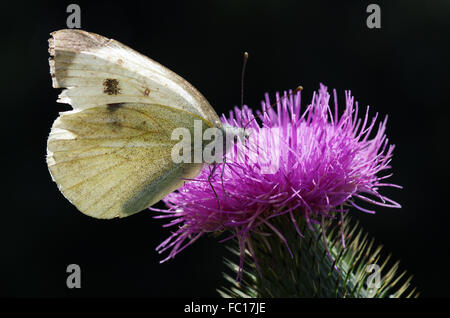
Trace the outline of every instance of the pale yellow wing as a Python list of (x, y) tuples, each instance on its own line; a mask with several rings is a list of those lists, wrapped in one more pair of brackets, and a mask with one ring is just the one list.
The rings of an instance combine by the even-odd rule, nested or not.
[(183, 184), (184, 179), (196, 176), (201, 169), (201, 164), (173, 163), (171, 156), (171, 150), (176, 140), (171, 140), (171, 131), (178, 127), (186, 127), (193, 134), (193, 121), (199, 117), (166, 106), (130, 103), (90, 107), (81, 111), (64, 112), (54, 123), (48, 141), (47, 161), (52, 177), (65, 197), (82, 212), (92, 217), (103, 218), (123, 217), (140, 211), (155, 203)]
[(203, 95), (184, 79), (160, 64), (116, 41), (93, 33), (75, 29), (69, 29), (53, 32), (49, 40), (50, 68), (54, 88), (67, 88), (60, 95), (58, 101), (69, 104), (76, 110), (114, 103), (129, 102), (137, 102), (151, 104), (166, 105), (178, 109), (187, 111), (203, 118), (212, 124), (219, 127), (221, 123), (217, 115)]
[(48, 141), (47, 161), (52, 177), (62, 192), (79, 210), (88, 215), (101, 218), (123, 217), (140, 211), (153, 204), (181, 185), (183, 179), (195, 176), (200, 170), (201, 164), (175, 164), (171, 159), (171, 150), (174, 143), (170, 137), (173, 129), (183, 127), (192, 129), (194, 119), (202, 119), (206, 127), (222, 127), (219, 118), (207, 101), (192, 85), (165, 67), (114, 40), (81, 30), (61, 30), (52, 33), (49, 41), (50, 69), (54, 88), (64, 88), (57, 101), (72, 105), (73, 111), (61, 113), (52, 128)]

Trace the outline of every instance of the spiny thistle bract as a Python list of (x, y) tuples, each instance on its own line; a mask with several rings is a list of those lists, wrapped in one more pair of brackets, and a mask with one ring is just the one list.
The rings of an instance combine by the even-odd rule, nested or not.
[[(305, 238), (305, 231), (300, 229), (300, 224), (305, 224), (311, 232), (324, 227), (325, 222), (338, 216), (343, 227), (344, 216), (352, 206), (367, 213), (375, 212), (360, 206), (359, 200), (382, 206), (400, 208), (399, 204), (379, 193), (379, 187), (401, 187), (382, 181), (391, 175), (380, 173), (388, 169), (394, 146), (389, 144), (385, 134), (387, 117), (383, 122), (377, 124), (377, 115), (370, 119), (368, 106), (362, 119), (358, 118), (359, 108), (348, 90), (345, 94), (345, 107), (340, 117), (336, 91), (334, 91), (334, 105), (330, 106), (330, 95), (325, 86), (321, 85), (319, 91), (313, 95), (312, 103), (302, 113), (300, 92), (285, 92), (283, 98), (276, 94), (276, 103), (273, 107), (267, 95), (257, 116), (246, 106), (232, 110), (228, 117), (222, 116), (222, 123), (238, 127), (243, 127), (250, 131), (249, 139), (233, 145), (226, 154), (224, 162), (214, 169), (211, 165), (205, 167), (197, 178), (188, 182), (176, 192), (171, 193), (164, 200), (169, 209), (159, 211), (164, 213), (155, 217), (172, 219), (166, 226), (177, 226), (177, 230), (156, 248), (161, 253), (170, 249), (169, 255), (163, 261), (173, 257), (206, 233), (230, 233), (222, 241), (237, 239), (240, 258), (237, 275), (241, 276), (246, 250), (253, 258), (253, 262), (260, 273), (265, 272), (259, 268), (254, 242), (267, 242), (269, 238), (275, 237), (285, 244), (290, 257), (296, 259), (293, 251), (286, 238), (294, 234)], [(281, 230), (277, 227), (281, 218), (290, 220), (291, 227)], [(341, 229), (341, 245), (345, 248), (345, 234)], [(332, 253), (325, 244), (328, 259), (332, 259)]]
[[(304, 238), (299, 239), (293, 231), (289, 231), (289, 220), (280, 218), (277, 223), (281, 229), (287, 229), (286, 238), (295, 257), (291, 258), (285, 247), (278, 240), (268, 237), (269, 245), (264, 242), (256, 240), (254, 244), (261, 274), (259, 274), (254, 263), (250, 258), (246, 258), (242, 279), (238, 281), (228, 273), (224, 273), (227, 284), (217, 290), (222, 297), (229, 298), (316, 297), (335, 298), (383, 298), (418, 297), (419, 293), (411, 285), (412, 276), (406, 277), (406, 271), (399, 272), (399, 261), (392, 264), (391, 255), (383, 258), (382, 251), (382, 246), (375, 246), (375, 239), (369, 239), (368, 234), (363, 232), (358, 225), (346, 218), (343, 225), (330, 219), (326, 220), (323, 227), (314, 226), (313, 231), (300, 219), (299, 223), (304, 233)], [(229, 259), (225, 259), (225, 264), (234, 275), (239, 271), (239, 265)], [(341, 245), (341, 233), (342, 229), (346, 238), (347, 246)], [(234, 254), (239, 255), (239, 250), (235, 248), (229, 248)], [(331, 259), (327, 254), (327, 249), (331, 255)]]

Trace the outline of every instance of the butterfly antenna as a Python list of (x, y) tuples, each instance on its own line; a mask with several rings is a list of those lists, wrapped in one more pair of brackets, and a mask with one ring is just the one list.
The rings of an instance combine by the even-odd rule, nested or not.
[[(244, 56), (242, 68), (241, 77), (241, 104), (240, 102), (241, 108), (243, 107), (244, 93), (244, 83), (245, 73), (247, 62), (249, 56), (248, 52), (244, 52)], [(226, 158), (224, 154), (224, 156), (222, 166), (221, 176), (220, 177), (221, 179), (222, 189), (224, 193), (228, 198), (229, 196), (225, 189), (223, 179), (225, 166), (226, 164)], [(217, 195), (211, 183), (211, 187), (212, 187), (215, 194)], [(219, 206), (220, 208), (220, 204), (219, 202)]]
[(242, 69), (241, 78), (241, 108), (242, 108), (244, 100), (244, 83), (245, 73), (247, 62), (249, 56), (248, 52), (244, 52), (244, 57)]

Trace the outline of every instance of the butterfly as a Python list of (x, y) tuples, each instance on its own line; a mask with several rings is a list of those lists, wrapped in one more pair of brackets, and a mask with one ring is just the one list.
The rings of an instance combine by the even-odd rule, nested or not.
[(174, 162), (171, 153), (177, 141), (172, 139), (172, 132), (179, 127), (186, 129), (195, 136), (194, 121), (202, 121), (202, 131), (213, 128), (226, 134), (236, 128), (222, 124), (218, 116), (204, 96), (185, 80), (165, 67), (115, 40), (78, 29), (67, 29), (53, 32), (49, 40), (50, 72), (54, 88), (65, 88), (58, 97), (58, 102), (71, 104), (73, 110), (62, 112), (54, 122), (47, 143), (47, 163), (51, 176), (64, 196), (84, 214), (97, 218), (107, 219), (132, 215), (151, 206), (182, 185), (185, 181), (198, 175), (203, 167), (203, 162)]

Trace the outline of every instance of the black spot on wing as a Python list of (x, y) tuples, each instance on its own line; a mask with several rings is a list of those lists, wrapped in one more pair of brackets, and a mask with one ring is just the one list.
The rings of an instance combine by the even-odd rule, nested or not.
[(116, 111), (125, 104), (123, 103), (109, 103), (111, 104), (107, 104), (107, 109), (112, 112)]
[(121, 90), (119, 86), (119, 81), (116, 79), (105, 79), (103, 83), (104, 90), (102, 91), (106, 94), (111, 95), (119, 95)]

